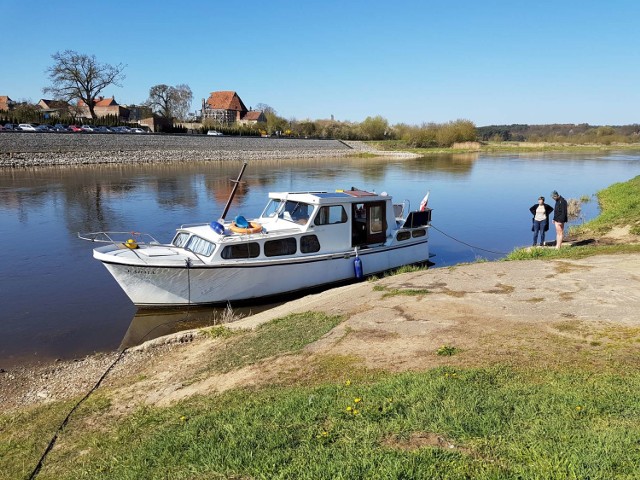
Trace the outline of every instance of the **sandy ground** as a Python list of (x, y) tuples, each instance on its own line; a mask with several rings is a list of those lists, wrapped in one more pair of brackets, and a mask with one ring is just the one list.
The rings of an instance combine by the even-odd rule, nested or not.
[[(117, 411), (124, 412), (141, 404), (166, 405), (198, 393), (221, 392), (234, 387), (269, 384), (287, 375), (302, 375), (321, 358), (347, 358), (364, 369), (378, 369), (391, 372), (425, 369), (441, 365), (467, 367), (499, 363), (552, 368), (589, 362), (605, 369), (640, 364), (640, 254), (594, 256), (580, 260), (535, 261), (482, 263), (426, 270), (346, 286), (303, 298), (229, 324), (229, 328), (251, 328), (289, 313), (314, 310), (344, 315), (345, 321), (300, 353), (272, 359), (222, 375), (206, 373), (206, 362), (223, 340), (209, 338), (196, 331), (184, 332), (153, 341), (126, 352), (118, 361), (101, 386), (109, 395)], [(74, 362), (61, 362), (41, 367), (0, 372), (0, 404), (8, 410), (41, 404), (84, 394), (117, 358), (117, 353), (93, 356)], [(439, 356), (436, 352), (443, 344), (459, 349), (455, 356)]]

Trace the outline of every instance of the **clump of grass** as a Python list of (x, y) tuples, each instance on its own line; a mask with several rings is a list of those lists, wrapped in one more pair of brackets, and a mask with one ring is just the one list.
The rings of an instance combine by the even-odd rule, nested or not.
[(586, 195), (582, 195), (579, 200), (580, 200), (581, 203), (589, 203), (591, 201), (591, 197), (592, 196), (584, 194)]
[(408, 265), (402, 266), (396, 269), (386, 271), (381, 274), (381, 276), (375, 275), (368, 277), (368, 281), (374, 282), (380, 279), (402, 274), (423, 271), (428, 269), (428, 265), (424, 264), (412, 265)]
[(394, 296), (402, 295), (407, 296), (422, 296), (430, 293), (430, 291), (426, 289), (409, 289), (391, 288), (381, 285), (375, 285), (373, 288), (374, 291), (385, 292), (382, 297), (383, 298)]
[(443, 345), (436, 352), (438, 356), (452, 356), (459, 352), (459, 349), (456, 347), (448, 345)]
[[(45, 478), (284, 478), (321, 479), (344, 478), (346, 471), (357, 473), (358, 478), (472, 478), (482, 480), (501, 478), (635, 478), (640, 468), (640, 456), (636, 455), (640, 433), (640, 372), (633, 370), (620, 374), (596, 374), (575, 369), (565, 372), (513, 369), (496, 367), (479, 369), (435, 369), (427, 372), (387, 375), (371, 383), (346, 382), (310, 387), (273, 387), (262, 390), (234, 390), (221, 395), (195, 397), (166, 408), (146, 407), (112, 423), (113, 427), (102, 431), (66, 430), (64, 441), (50, 454), (41, 475)], [(7, 478), (24, 478), (25, 469), (5, 459), (15, 453), (17, 446), (6, 439), (13, 438), (19, 427), (3, 425), (1, 468)], [(418, 445), (410, 449), (392, 448), (388, 438), (415, 439), (423, 432), (436, 432), (456, 446)]]
[(226, 327), (222, 326), (215, 326), (202, 330), (206, 337), (214, 339), (219, 338), (228, 338), (234, 335), (236, 332)]

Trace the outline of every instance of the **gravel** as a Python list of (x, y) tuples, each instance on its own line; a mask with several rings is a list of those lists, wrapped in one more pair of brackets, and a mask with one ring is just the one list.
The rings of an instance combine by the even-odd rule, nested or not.
[(70, 134), (4, 132), (0, 133), (0, 167), (22, 167), (56, 165), (86, 165), (93, 164), (154, 163), (243, 160), (272, 160), (292, 158), (316, 158), (343, 157), (365, 152), (397, 157), (408, 158), (414, 155), (397, 152), (378, 152), (362, 142), (346, 142), (335, 140), (243, 137), (225, 137), (197, 135), (123, 134)]

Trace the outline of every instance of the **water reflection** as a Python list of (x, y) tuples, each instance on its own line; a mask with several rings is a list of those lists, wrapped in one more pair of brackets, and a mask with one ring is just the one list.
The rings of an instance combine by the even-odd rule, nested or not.
[(269, 303), (251, 306), (222, 308), (194, 307), (187, 309), (141, 309), (136, 312), (120, 344), (119, 349), (124, 349), (139, 345), (150, 340), (181, 331), (219, 325), (270, 309), (281, 303)]

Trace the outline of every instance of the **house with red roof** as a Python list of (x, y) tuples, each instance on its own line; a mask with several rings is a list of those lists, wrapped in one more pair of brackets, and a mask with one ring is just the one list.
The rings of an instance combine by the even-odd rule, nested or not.
[(267, 122), (263, 112), (249, 110), (235, 91), (217, 91), (211, 93), (208, 99), (202, 101), (202, 122), (209, 121), (221, 124), (230, 124), (234, 123), (245, 124), (254, 124), (260, 122)]
[[(117, 117), (121, 119), (128, 119), (129, 115), (128, 109), (120, 105), (116, 102), (115, 97), (105, 98), (101, 96), (96, 98), (94, 106), (94, 111), (97, 117), (104, 117), (109, 115)], [(84, 101), (78, 100), (79, 116), (85, 118), (91, 118), (89, 108)]]

